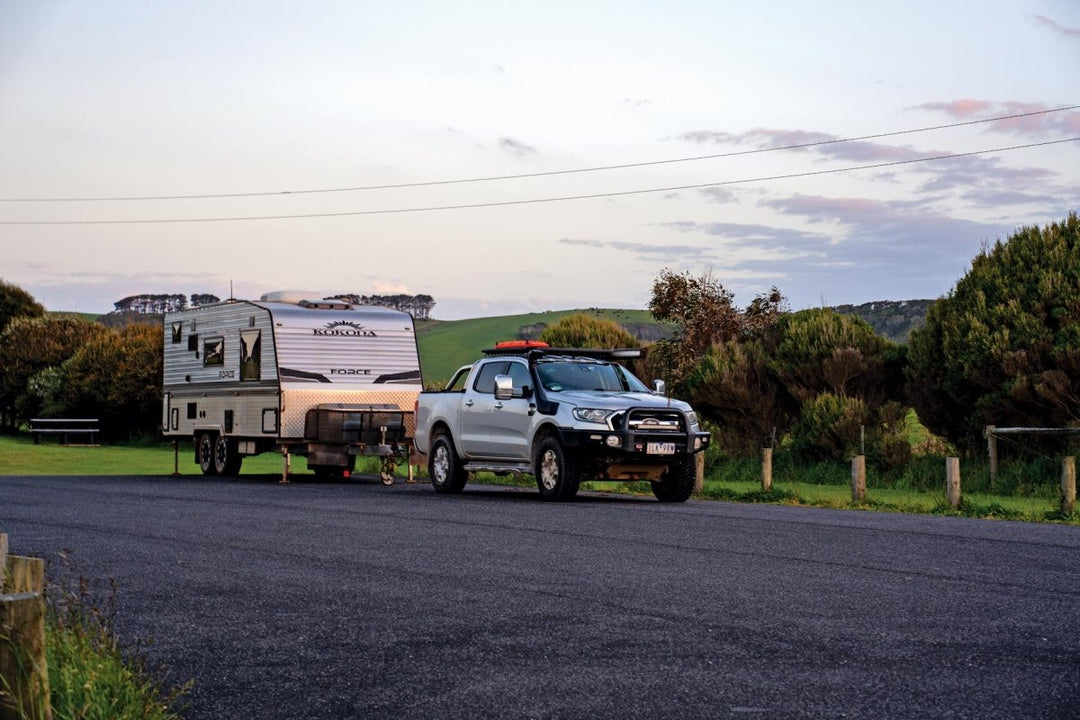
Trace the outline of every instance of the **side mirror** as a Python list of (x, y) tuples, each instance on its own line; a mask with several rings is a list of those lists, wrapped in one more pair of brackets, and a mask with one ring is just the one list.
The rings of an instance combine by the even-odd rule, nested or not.
[(660, 379), (655, 379), (653, 385), (654, 383), (654, 393), (658, 395), (662, 395), (666, 396), (667, 390), (665, 381)]
[(508, 400), (513, 398), (513, 382), (511, 376), (503, 374), (504, 375), (498, 375), (494, 378), (495, 386), (495, 396), (496, 400)]

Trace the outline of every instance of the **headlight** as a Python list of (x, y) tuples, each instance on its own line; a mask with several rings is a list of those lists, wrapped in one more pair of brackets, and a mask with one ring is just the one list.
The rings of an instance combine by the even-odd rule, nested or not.
[(582, 421), (603, 424), (607, 424), (607, 420), (613, 413), (613, 411), (601, 409), (581, 408), (574, 408), (572, 413), (575, 418)]
[(688, 411), (687, 416), (688, 420), (691, 425), (698, 425), (699, 423), (697, 413), (694, 411)]

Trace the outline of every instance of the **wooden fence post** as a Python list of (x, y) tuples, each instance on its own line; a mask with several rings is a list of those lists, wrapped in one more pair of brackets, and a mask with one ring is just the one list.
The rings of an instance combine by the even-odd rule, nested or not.
[(0, 720), (19, 720), (26, 717), (47, 720), (52, 718), (45, 650), (45, 602), (43, 593), (44, 573), (44, 561), (40, 559), (7, 555), (3, 569), (10, 582), (5, 588), (8, 592), (0, 595), (0, 710)]
[(1061, 486), (1061, 504), (1060, 509), (1063, 514), (1070, 514), (1074, 511), (1076, 503), (1076, 477), (1075, 456), (1067, 456), (1062, 459)]
[(959, 509), (962, 501), (961, 492), (961, 477), (960, 472), (959, 457), (946, 457), (946, 470), (947, 498), (949, 506), (955, 509)]
[(695, 477), (694, 494), (699, 494), (703, 492), (704, 486), (705, 458), (705, 454), (702, 450), (695, 455)]
[(995, 433), (996, 427), (992, 425), (987, 425), (984, 433), (987, 440), (989, 464), (990, 488), (993, 489), (998, 473), (998, 462), (997, 441)]
[(773, 450), (770, 446), (762, 449), (761, 489), (765, 492), (771, 492), (772, 486), (772, 456)]
[(860, 503), (865, 500), (866, 486), (866, 476), (865, 455), (858, 455), (852, 458), (852, 502), (856, 503)]

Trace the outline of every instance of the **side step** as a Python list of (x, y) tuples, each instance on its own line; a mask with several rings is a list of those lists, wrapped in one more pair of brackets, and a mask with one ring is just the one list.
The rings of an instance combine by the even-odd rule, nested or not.
[(516, 475), (525, 474), (531, 474), (533, 470), (532, 466), (528, 463), (508, 461), (504, 462), (487, 460), (489, 461), (475, 461), (464, 463), (464, 469), (469, 472), (487, 471), (500, 475), (514, 474)]

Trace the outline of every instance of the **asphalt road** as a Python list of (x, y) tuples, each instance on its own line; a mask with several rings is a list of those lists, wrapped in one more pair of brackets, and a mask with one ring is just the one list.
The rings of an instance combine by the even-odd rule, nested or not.
[[(229, 480), (156, 477), (0, 477), (0, 531), (8, 533), (11, 552), (55, 559), (67, 548), (77, 575), (119, 583), (119, 629), (126, 639), (153, 637), (150, 659), (168, 664), (173, 680), (195, 679), (186, 718), (975, 718), (1080, 718), (1080, 527), (704, 502), (667, 506), (646, 498), (588, 495), (568, 504), (541, 503), (535, 492), (471, 486), (457, 498), (437, 495), (426, 485), (384, 487), (374, 481), (276, 483), (275, 477)], [(54, 562), (50, 578), (67, 572)]]

